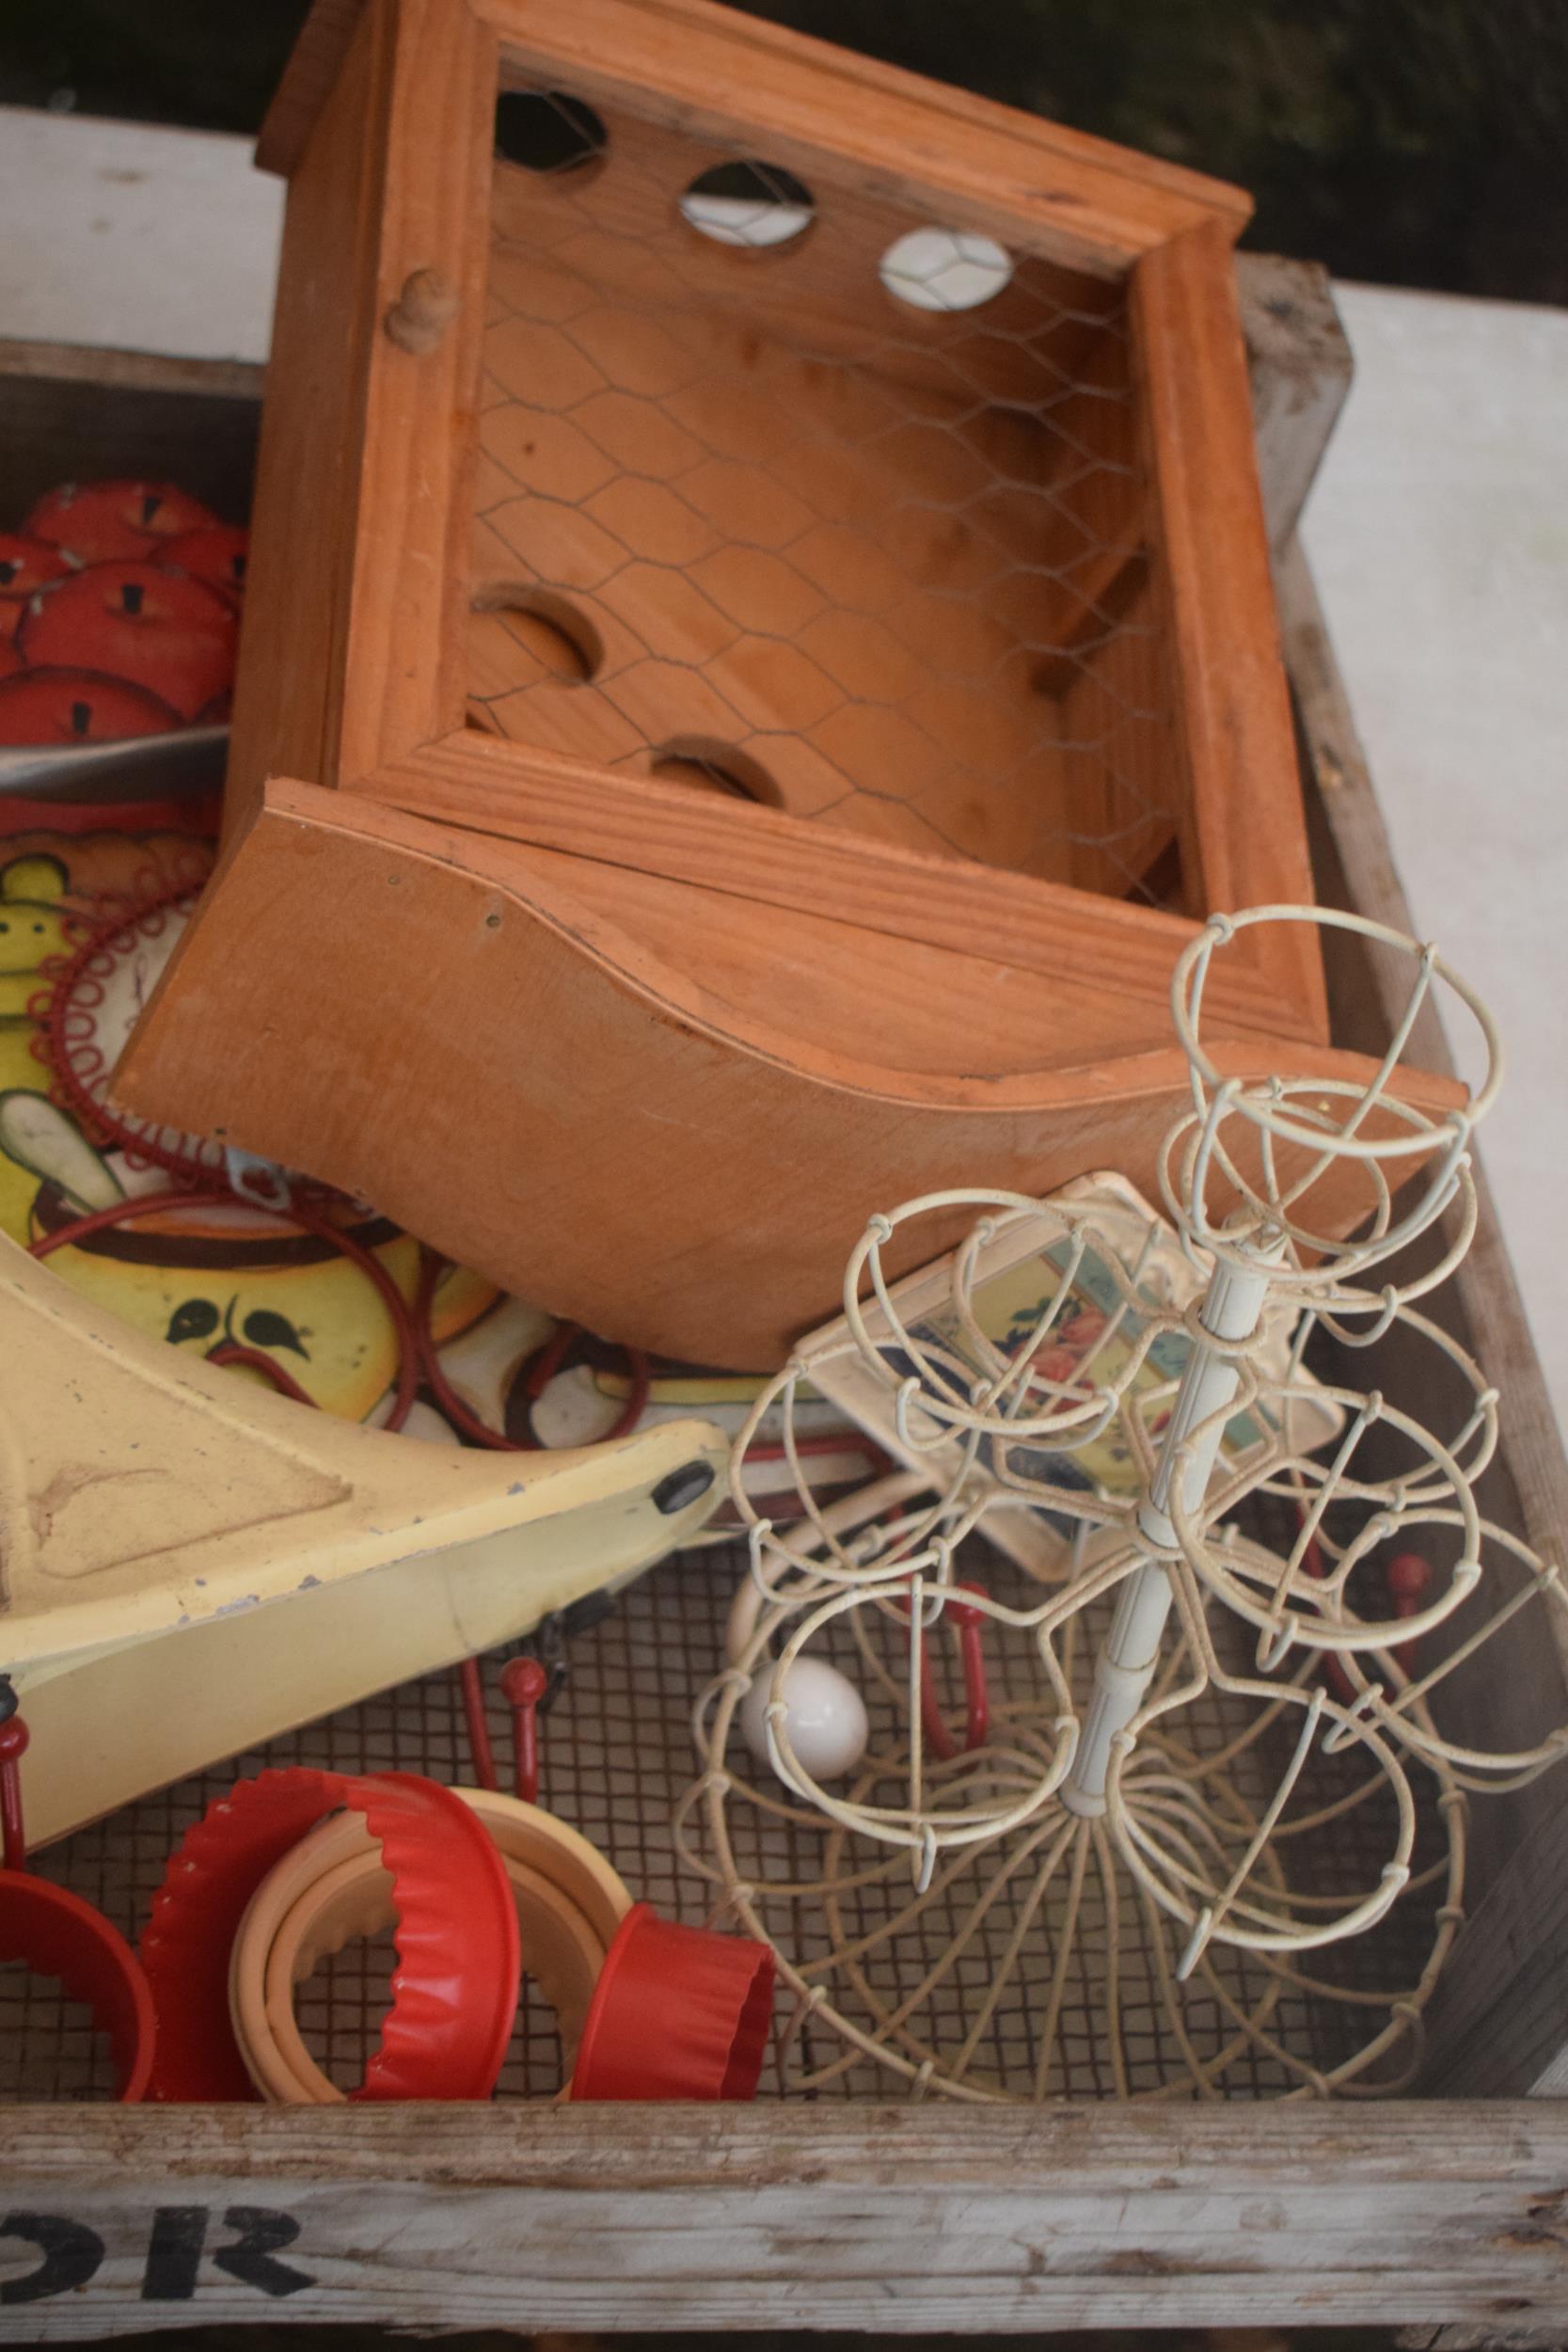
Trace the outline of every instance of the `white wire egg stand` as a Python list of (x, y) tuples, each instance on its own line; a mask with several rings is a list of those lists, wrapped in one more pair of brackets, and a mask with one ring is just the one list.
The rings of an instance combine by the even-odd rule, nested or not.
[[(1175, 969), (1172, 1017), (1191, 1071), (1192, 1104), (1164, 1143), (1162, 1189), (1185, 1258), (1206, 1284), (1192, 1307), (1157, 1312), (1086, 1214), (988, 1190), (931, 1194), (870, 1222), (845, 1276), (846, 1342), (887, 1387), (905, 1469), (824, 1506), (791, 1432), (805, 1367), (792, 1362), (760, 1399), (736, 1448), (734, 1496), (749, 1526), (751, 1566), (732, 1611), (728, 1661), (694, 1710), (701, 1773), (675, 1820), (678, 1850), (718, 1887), (713, 1914), (772, 1944), (795, 2007), (780, 2041), (780, 2088), (812, 2092), (876, 2064), (916, 2094), (1037, 2101), (1084, 2083), (1127, 2097), (1388, 2095), (1409, 2085), (1423, 2058), (1422, 2015), (1462, 1917), (1466, 1790), (1519, 1786), (1565, 1752), (1568, 1725), (1517, 1750), (1489, 1751), (1441, 1728), (1448, 1680), (1522, 1608), (1565, 1608), (1558, 1572), (1479, 1512), (1472, 1490), (1496, 1447), (1498, 1401), (1465, 1351), (1414, 1304), (1452, 1272), (1475, 1231), (1469, 1136), (1497, 1094), (1502, 1057), (1487, 1009), (1430, 947), (1348, 913), (1281, 906), (1212, 918)], [(1257, 922), (1308, 922), (1347, 930), (1411, 961), (1407, 1010), (1371, 1083), (1222, 1080), (1201, 1038), (1203, 987), (1214, 954)], [(1348, 1346), (1370, 1346), (1397, 1326), (1447, 1360), (1467, 1401), (1446, 1442), (1377, 1392), (1312, 1385), (1344, 1418), (1322, 1460), (1296, 1444), (1307, 1344), (1319, 1327)], [(854, 1776), (834, 1788), (807, 1771), (791, 1739), (790, 1670), (826, 1649), (858, 1674), (879, 1722)], [(1061, 1277), (1022, 1345), (997, 1346), (972, 1311), (976, 1259), (1012, 1219), (1056, 1232)], [(931, 1741), (931, 1660), (978, 1638), (1028, 1645), (1031, 1695), (994, 1706), (977, 1744)], [(977, 1222), (951, 1256), (951, 1352), (904, 1327), (881, 1258), (896, 1229), (917, 1216), (974, 1209)], [(1434, 1118), (1400, 1093), (1401, 1057), (1433, 987), (1472, 1017), (1486, 1070), (1461, 1106)], [(1047, 1511), (1075, 1530), (1065, 1580), (998, 1592), (961, 1580), (960, 1554), (1003, 1511)], [(1419, 1966), (1392, 1985), (1325, 1961), (1418, 1894), (1425, 1902)], [(1047, 1344), (1088, 1249), (1106, 1264), (1122, 1300), (1089, 1353), (1053, 1369)], [(1039, 1455), (1069, 1456), (1115, 1425), (1138, 1460), (1133, 1499), (1040, 1479)], [(779, 1422), (798, 1516), (759, 1518), (740, 1476), (759, 1427)], [(1396, 1613), (1378, 1581), (1394, 1546), (1409, 1542), (1452, 1554), (1434, 1586)], [(1220, 1454), (1226, 1424), (1259, 1407), (1275, 1435), (1236, 1468)], [(1179, 1380), (1137, 1384), (1155, 1337), (1176, 1330), (1190, 1343)], [(738, 1710), (764, 1675), (766, 1764), (737, 1738)], [(1439, 1263), (1396, 1279), (1389, 1263), (1444, 1219)], [(1293, 1536), (1267, 1546), (1231, 1522), (1263, 1497)], [(1340, 1195), (1330, 1231), (1309, 1221), (1331, 1186)], [(1361, 1187), (1346, 1240), (1345, 1175)], [(1135, 1343), (1112, 1346), (1135, 1308)]]

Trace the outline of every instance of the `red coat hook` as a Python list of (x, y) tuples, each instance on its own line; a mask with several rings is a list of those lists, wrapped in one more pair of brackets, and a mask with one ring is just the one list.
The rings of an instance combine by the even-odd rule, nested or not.
[(22, 1871), (25, 1866), (25, 1840), (21, 1787), (20, 1759), (29, 1744), (29, 1733), (23, 1719), (14, 1712), (0, 1724), (0, 1847), (6, 1870)]
[(537, 1803), (539, 1780), (538, 1710), (550, 1689), (550, 1675), (545, 1665), (535, 1657), (522, 1655), (510, 1660), (502, 1668), (499, 1679), (503, 1696), (513, 1712), (515, 1792), (519, 1799), (530, 1804)]
[[(983, 1746), (989, 1734), (989, 1693), (982, 1645), (984, 1613), (954, 1597), (947, 1600), (946, 1611), (957, 1629), (966, 1693), (965, 1749), (971, 1751)], [(927, 1744), (941, 1760), (949, 1760), (960, 1752), (944, 1717), (937, 1694), (929, 1640), (921, 1645), (921, 1716)], [(967, 1591), (983, 1596), (984, 1588), (972, 1581), (957, 1585), (955, 1593)]]

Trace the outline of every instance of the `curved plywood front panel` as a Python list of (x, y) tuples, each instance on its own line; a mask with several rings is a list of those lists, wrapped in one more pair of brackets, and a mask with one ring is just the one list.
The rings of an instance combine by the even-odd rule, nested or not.
[[(188, 931), (116, 1082), (142, 1110), (187, 1126), (221, 1093), (228, 1139), (358, 1193), (445, 1251), (546, 1307), (621, 1341), (742, 1369), (770, 1365), (835, 1303), (845, 1255), (871, 1212), (927, 1187), (978, 1181), (1041, 1192), (1096, 1167), (1115, 1167), (1152, 1195), (1159, 1141), (1188, 1101), (1185, 1064), (1174, 1044), (1005, 1069), (957, 1068), (956, 1033), (934, 1023), (925, 1069), (877, 1059), (876, 975), (840, 947), (813, 967), (804, 1020), (760, 945), (747, 971), (741, 932), (720, 933), (602, 870), (295, 785), (271, 786), (262, 814), (220, 871), (205, 921)], [(1048, 984), (1021, 975), (1036, 994), (1009, 1043), (1049, 1045), (1053, 1020)], [(1224, 1048), (1242, 1075), (1277, 1068), (1279, 1050), (1263, 1043)], [(1330, 1073), (1341, 1057), (1315, 1049), (1310, 1067)]]

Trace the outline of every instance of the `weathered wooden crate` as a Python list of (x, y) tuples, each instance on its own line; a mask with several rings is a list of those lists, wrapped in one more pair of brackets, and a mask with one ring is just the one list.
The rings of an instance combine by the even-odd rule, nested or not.
[(177, 482), (225, 517), (243, 518), (248, 511), (256, 460), (263, 370), (257, 365), (59, 344), (0, 342), (0, 399), (5, 429), (0, 437), (0, 514), (14, 530), (35, 501), (61, 484), (112, 468), (131, 478)]
[[(39, 2342), (203, 2322), (351, 2320), (417, 2328), (834, 2326), (912, 2331), (1253, 2323), (1463, 2322), (1485, 2343), (1568, 2324), (1568, 2112), (1548, 2098), (1568, 2044), (1568, 1827), (1552, 1783), (1490, 1807), (1476, 1849), (1467, 1927), (1433, 2015), (1429, 2097), (1379, 2105), (1058, 2106), (1039, 2110), (844, 2101), (721, 2109), (553, 2106), (156, 2109), (61, 2103), (9, 2110), (0, 2206), (0, 2337)], [(1323, 897), (1402, 923), (1404, 904), (1292, 527), (1348, 374), (1319, 279), (1286, 264), (1242, 264), (1259, 439)], [(210, 494), (245, 462), (255, 386), (237, 371), (15, 349), (0, 360), (1, 445), (19, 480), (104, 467), (178, 473)], [(1568, 1530), (1568, 1479), (1494, 1217), (1488, 1209), (1454, 1310), (1507, 1397), (1504, 1449), (1485, 1505), (1559, 1557)], [(1348, 962), (1329, 974), (1338, 1034), (1367, 1044), (1389, 1026), (1377, 965)], [(399, 1760), (457, 1770), (453, 1708), (421, 1700), (402, 1717)], [(1492, 1701), (1515, 1706), (1530, 1682), (1560, 1683), (1556, 1659), (1494, 1653)], [(613, 1740), (636, 1737), (634, 1705), (608, 1726)], [(63, 425), (80, 403), (81, 438)]]

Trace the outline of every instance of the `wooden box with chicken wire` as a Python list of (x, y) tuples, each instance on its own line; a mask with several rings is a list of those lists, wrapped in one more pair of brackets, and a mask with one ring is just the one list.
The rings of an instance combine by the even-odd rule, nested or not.
[[(317, 8), (267, 124), (261, 155), (292, 178), (231, 766), (230, 858), (118, 1080), (134, 1106), (376, 1198), (455, 1257), (593, 1327), (691, 1359), (766, 1367), (828, 1311), (865, 1200), (954, 1183), (977, 1163), (1032, 1193), (1108, 1165), (1146, 1188), (1182, 1080), (1164, 1023), (1169, 966), (1210, 911), (1311, 895), (1256, 470), (1230, 251), (1249, 204), (1231, 188), (702, 4), (594, 0), (564, 16), (464, 6)], [(1218, 1034), (1259, 1075), (1274, 1042), (1327, 1037), (1318, 949), (1306, 936), (1247, 948), (1209, 1009)]]

